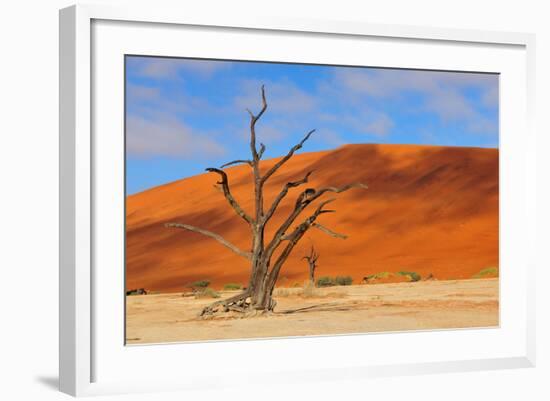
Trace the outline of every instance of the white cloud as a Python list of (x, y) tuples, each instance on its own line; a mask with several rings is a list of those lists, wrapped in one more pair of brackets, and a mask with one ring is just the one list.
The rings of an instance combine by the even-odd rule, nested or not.
[(340, 134), (330, 129), (322, 128), (315, 132), (315, 138), (328, 145), (335, 147), (340, 146), (346, 144), (346, 141), (342, 138)]
[(425, 106), (428, 110), (436, 113), (444, 120), (455, 120), (473, 118), (477, 117), (477, 113), (465, 96), (456, 91), (439, 89), (441, 90), (434, 90), (426, 100)]
[[(476, 89), (481, 91), (480, 100), (484, 106), (493, 108), (498, 106), (498, 76), (490, 74), (482, 74), (430, 71), (378, 69), (348, 69), (336, 70), (335, 77), (335, 87), (343, 87), (342, 92), (346, 91), (351, 92), (355, 96), (348, 96), (348, 101), (357, 105), (365, 102), (364, 96), (383, 100), (387, 98), (397, 99), (408, 93), (416, 93), (423, 96), (418, 106), (420, 110), (437, 114), (444, 122), (453, 121), (462, 121), (470, 132), (481, 133), (494, 132), (496, 124), (480, 112), (466, 93), (468, 89)], [(380, 122), (379, 131), (384, 131), (384, 125)]]
[(127, 135), (126, 145), (128, 154), (135, 157), (146, 158), (162, 156), (185, 159), (194, 159), (204, 156), (220, 156), (225, 153), (224, 148), (214, 140), (206, 135), (196, 132), (183, 123), (172, 117), (165, 115), (159, 115), (154, 119), (147, 119), (140, 116), (130, 115), (127, 119), (126, 125)]
[(497, 84), (495, 84), (490, 88), (486, 91), (482, 97), (482, 101), (485, 106), (488, 107), (493, 108), (498, 107), (499, 101), (499, 88)]
[(292, 82), (285, 80), (274, 82), (270, 81), (266, 82), (262, 82), (257, 80), (244, 80), (242, 83), (242, 90), (243, 94), (235, 97), (234, 102), (235, 107), (242, 110), (249, 109), (256, 112), (261, 108), (261, 85), (265, 84), (265, 91), (268, 104), (268, 109), (272, 112), (286, 114), (305, 113), (313, 110), (317, 107), (318, 103), (317, 99), (313, 96), (295, 86)]
[(318, 116), (320, 121), (326, 121), (333, 124), (336, 123), (344, 129), (367, 135), (372, 135), (379, 138), (388, 136), (395, 124), (391, 118), (386, 114), (382, 112), (373, 110), (362, 103), (360, 107), (354, 112), (347, 111), (339, 114), (320, 113)]
[(365, 125), (364, 130), (365, 134), (371, 134), (378, 137), (383, 137), (387, 136), (394, 125), (393, 121), (385, 114), (380, 113), (380, 114), (376, 116), (373, 120)]
[(360, 69), (348, 68), (337, 70), (335, 74), (336, 81), (341, 83), (349, 90), (378, 97), (390, 97), (400, 95), (404, 92), (420, 92), (428, 95), (443, 91), (455, 91), (467, 88), (479, 88), (486, 92), (497, 88), (498, 78), (495, 74), (483, 74), (452, 72), (388, 69)]
[(128, 99), (134, 102), (149, 101), (160, 100), (160, 91), (158, 88), (150, 87), (129, 83), (126, 89), (126, 95)]
[(130, 59), (131, 67), (135, 67), (135, 75), (159, 80), (170, 79), (179, 79), (181, 74), (185, 72), (193, 74), (203, 78), (209, 78), (215, 73), (224, 69), (230, 68), (231, 62), (208, 60), (187, 59), (173, 58), (147, 57), (138, 57), (140, 58)]

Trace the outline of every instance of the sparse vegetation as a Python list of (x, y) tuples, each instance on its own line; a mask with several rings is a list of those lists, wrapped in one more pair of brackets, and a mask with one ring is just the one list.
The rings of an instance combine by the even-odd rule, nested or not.
[(242, 287), (242, 285), (237, 283), (228, 283), (224, 285), (223, 288), (225, 291), (240, 290)]
[(210, 281), (208, 280), (199, 280), (201, 281), (197, 281), (190, 284), (189, 287), (193, 288), (197, 288), (202, 289), (206, 288), (210, 285)]
[(394, 273), (385, 271), (382, 272), (371, 274), (367, 276), (363, 277), (362, 282), (367, 284), (386, 283), (390, 283), (407, 281), (414, 282), (420, 281), (422, 279), (421, 275), (416, 272), (410, 271), (401, 271)]
[(328, 276), (322, 276), (324, 277), (319, 277), (317, 280), (317, 286), (320, 287), (327, 287), (336, 285), (336, 284), (333, 278)]
[(490, 267), (483, 269), (477, 273), (472, 276), (473, 279), (482, 278), (490, 278), (499, 277), (499, 271), (497, 267)]
[(347, 285), (351, 285), (353, 281), (352, 277), (350, 276), (336, 276), (335, 279), (336, 285), (346, 286)]
[(363, 281), (366, 282), (373, 280), (385, 279), (392, 276), (393, 274), (389, 272), (380, 272), (378, 273), (372, 274), (367, 276), (363, 278)]
[(308, 281), (304, 283), (304, 285), (302, 293), (302, 297), (307, 298), (318, 296), (319, 296), (319, 292), (315, 286), (313, 282)]
[(317, 281), (317, 286), (320, 287), (324, 287), (335, 286), (339, 285), (342, 286), (347, 285), (351, 285), (353, 281), (352, 277), (350, 276), (338, 276), (334, 277), (326, 276), (322, 276), (324, 277), (320, 277)]
[(292, 295), (296, 295), (299, 293), (293, 288), (286, 288), (282, 287), (284, 288), (275, 288), (273, 292), (273, 297), (277, 298), (278, 297), (288, 297)]
[[(297, 297), (304, 298), (342, 298), (346, 297), (346, 293), (340, 291), (327, 293), (324, 289), (318, 288), (308, 280), (303, 283), (303, 286), (299, 287), (285, 288), (275, 288), (273, 294), (275, 298)], [(333, 285), (337, 285), (335, 278), (331, 278)]]
[(220, 298), (220, 294), (211, 288), (205, 288), (200, 291), (198, 291), (194, 294), (196, 299), (205, 298)]
[(420, 281), (422, 276), (415, 272), (405, 271), (401, 271), (396, 274), (403, 276), (406, 276), (410, 277), (410, 281), (415, 282)]

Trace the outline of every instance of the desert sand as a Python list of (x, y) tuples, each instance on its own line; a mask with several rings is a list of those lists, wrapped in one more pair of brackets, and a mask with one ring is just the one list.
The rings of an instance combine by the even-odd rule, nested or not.
[[(303, 177), (307, 171), (314, 171), (307, 186), (314, 187), (362, 182), (370, 187), (366, 190), (355, 189), (338, 195), (331, 207), (337, 212), (321, 216), (319, 223), (350, 237), (345, 240), (335, 239), (317, 230), (310, 230), (296, 248), (279, 276), (280, 283), (288, 286), (303, 282), (307, 275), (307, 266), (302, 259), (313, 243), (320, 254), (317, 276), (351, 275), (356, 283), (369, 274), (383, 272), (414, 271), (425, 277), (430, 274), (439, 279), (468, 279), (481, 270), (490, 267), (498, 267), (498, 149), (402, 145), (348, 145), (329, 151), (296, 154), (266, 185), (266, 204), (270, 203), (286, 182)], [(126, 289), (144, 288), (149, 291), (180, 292), (192, 281), (207, 279), (216, 290), (228, 282), (246, 285), (250, 269), (246, 259), (234, 254), (215, 241), (196, 233), (163, 227), (166, 222), (186, 223), (218, 233), (242, 249), (250, 249), (250, 239), (247, 225), (237, 216), (214, 186), (218, 176), (206, 173), (150, 189), (127, 198), (127, 214)], [(251, 173), (248, 166), (242, 165), (226, 169), (234, 196), (245, 210), (252, 211)], [(154, 303), (147, 306), (147, 311), (158, 303), (158, 318), (177, 315), (174, 308), (162, 309), (164, 303), (186, 303), (175, 294), (173, 299), (168, 295), (132, 299), (129, 306), (137, 308), (139, 302)], [(293, 188), (271, 221), (267, 234), (268, 238), (288, 212), (301, 188)], [(377, 313), (374, 308), (361, 309), (365, 324), (360, 329), (376, 330), (379, 323), (368, 323), (370, 314)], [(401, 316), (407, 327), (415, 328), (415, 316)], [(174, 334), (165, 333), (175, 339), (187, 336), (175, 325)], [(381, 287), (354, 287), (352, 291), (381, 291)], [(141, 333), (144, 328), (132, 336), (150, 340), (158, 336)], [(277, 159), (263, 161), (263, 169), (272, 165)], [(438, 288), (446, 283), (426, 284), (427, 288)], [(271, 336), (286, 329), (274, 327)], [(438, 318), (445, 324), (445, 309)], [(297, 319), (296, 329), (300, 334), (300, 323)], [(331, 326), (326, 318), (321, 324)], [(131, 318), (139, 308), (129, 312)], [(385, 313), (393, 309), (384, 306)]]
[[(324, 335), (374, 332), (484, 327), (493, 327), (499, 325), (499, 286), (497, 277), (488, 279), (436, 281), (425, 281), (404, 283), (355, 285), (316, 289), (312, 297), (304, 297), (300, 288), (276, 289), (277, 307), (272, 315), (244, 318), (224, 317), (207, 320), (197, 319), (198, 312), (214, 299), (196, 299), (192, 297), (182, 297), (181, 293), (127, 296), (127, 323), (126, 340), (128, 345), (135, 344), (293, 336)], [(235, 292), (222, 292), (222, 297), (230, 296)]]

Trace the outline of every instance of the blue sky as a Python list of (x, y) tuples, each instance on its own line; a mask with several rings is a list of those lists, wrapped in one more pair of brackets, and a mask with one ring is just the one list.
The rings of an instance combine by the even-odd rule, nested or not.
[(248, 157), (249, 119), (247, 107), (256, 113), (261, 106), (260, 87), (265, 84), (268, 109), (257, 125), (258, 137), (267, 147), (264, 158), (279, 156), (300, 140), (306, 132), (315, 128), (316, 132), (301, 151), (314, 151), (332, 149), (347, 143), (395, 143), (455, 146), (498, 147), (498, 75), (485, 74), (291, 64), (126, 56), (126, 127), (127, 193), (132, 194), (167, 182), (202, 173), (206, 167), (219, 166), (225, 162)]

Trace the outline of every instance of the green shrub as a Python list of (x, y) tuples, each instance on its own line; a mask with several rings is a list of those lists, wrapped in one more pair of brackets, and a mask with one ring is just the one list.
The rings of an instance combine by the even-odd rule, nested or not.
[(332, 277), (326, 276), (322, 276), (324, 277), (319, 277), (317, 280), (317, 286), (320, 287), (325, 287), (332, 286), (336, 285), (335, 281)]
[(421, 280), (421, 276), (418, 273), (414, 272), (405, 271), (401, 271), (396, 274), (403, 276), (409, 276), (411, 279), (411, 281), (416, 282)]
[(490, 267), (483, 269), (479, 272), (473, 275), (472, 278), (482, 278), (497, 277), (499, 276), (499, 272), (497, 267)]
[(316, 283), (318, 288), (319, 287), (340, 286), (351, 285), (353, 281), (352, 277), (350, 276), (338, 276), (334, 277), (324, 276), (318, 278)]
[(190, 284), (190, 287), (195, 288), (206, 288), (210, 285), (210, 281), (208, 280), (199, 280), (201, 281), (197, 281)]
[(337, 286), (338, 285), (342, 286), (351, 285), (353, 281), (353, 280), (351, 276), (336, 276), (334, 280)]
[(204, 288), (204, 289), (200, 291), (195, 294), (195, 298), (220, 298), (220, 294), (214, 290), (210, 288)]
[(238, 290), (242, 288), (242, 286), (241, 284), (233, 283), (228, 283), (223, 286), (223, 289), (227, 291), (234, 290)]
[(389, 277), (392, 276), (392, 273), (388, 272), (380, 272), (378, 273), (373, 274), (366, 276), (367, 281), (368, 280), (377, 279), (384, 279)]

